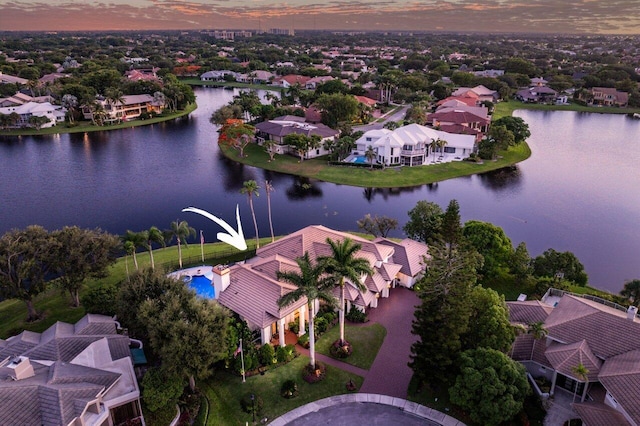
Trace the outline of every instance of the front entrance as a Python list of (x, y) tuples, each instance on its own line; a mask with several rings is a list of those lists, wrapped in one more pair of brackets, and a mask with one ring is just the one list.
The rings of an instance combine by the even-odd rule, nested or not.
[(564, 389), (579, 396), (581, 396), (583, 392), (586, 383), (577, 381), (569, 377), (559, 374), (558, 375), (556, 383), (556, 387), (559, 387)]

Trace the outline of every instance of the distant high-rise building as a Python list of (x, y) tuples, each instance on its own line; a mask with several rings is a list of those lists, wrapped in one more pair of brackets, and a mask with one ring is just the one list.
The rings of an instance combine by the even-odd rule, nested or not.
[(295, 34), (295, 30), (291, 29), (283, 29), (273, 28), (266, 31), (270, 34), (279, 35), (285, 35), (294, 36)]

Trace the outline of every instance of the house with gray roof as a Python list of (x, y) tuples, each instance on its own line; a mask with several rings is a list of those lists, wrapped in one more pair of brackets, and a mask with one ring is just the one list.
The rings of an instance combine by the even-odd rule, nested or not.
[[(361, 291), (348, 280), (345, 287), (345, 298), (347, 302), (347, 311), (353, 306), (362, 311), (378, 307), (378, 299), (390, 297), (391, 289), (399, 285), (411, 287), (423, 271), (422, 260), (427, 254), (428, 247), (422, 243), (410, 240), (404, 240), (398, 243), (387, 239), (378, 239), (373, 241), (318, 225), (309, 226), (258, 249), (255, 257), (242, 264), (236, 264), (230, 267), (217, 266), (213, 268), (213, 283), (218, 302), (235, 312), (246, 321), (251, 329), (259, 331), (262, 343), (268, 343), (274, 335), (278, 336), (280, 345), (285, 346), (284, 336), (289, 324), (296, 321), (299, 325), (299, 335), (305, 334), (305, 320), (308, 320), (307, 300), (303, 298), (283, 308), (277, 306), (277, 299), (296, 288), (291, 285), (277, 280), (277, 272), (299, 271), (296, 259), (308, 252), (311, 260), (322, 256), (330, 256), (332, 252), (327, 240), (340, 241), (349, 238), (361, 245), (361, 250), (356, 255), (367, 260), (374, 273), (361, 276), (360, 282), (367, 290)], [(334, 297), (339, 298), (339, 288), (334, 288)]]
[[(509, 354), (514, 359), (523, 363), (533, 377), (546, 377), (551, 383), (550, 394), (566, 391), (577, 396), (577, 402), (571, 405), (585, 425), (640, 425), (640, 320), (635, 307), (625, 308), (606, 301), (591, 297), (584, 297), (550, 289), (541, 301), (527, 301), (507, 302), (511, 323), (526, 326), (542, 321), (547, 333), (545, 338), (535, 339), (533, 334), (519, 334)], [(584, 366), (587, 371), (584, 377), (575, 372), (578, 366)]]
[(133, 367), (130, 348), (132, 342), (128, 337), (117, 332), (118, 324), (113, 318), (101, 315), (87, 314), (75, 324), (57, 322), (42, 333), (25, 331), (0, 342), (0, 425), (43, 426), (90, 426), (145, 425), (140, 402), (140, 393)]
[(305, 154), (305, 158), (314, 158), (319, 156), (326, 155), (330, 153), (325, 147), (325, 143), (334, 140), (339, 136), (339, 131), (331, 128), (321, 123), (309, 123), (302, 117), (288, 115), (255, 124), (256, 132), (256, 142), (261, 146), (266, 140), (271, 140), (275, 142), (274, 150), (276, 154), (288, 154), (297, 155), (295, 148), (288, 145), (284, 142), (285, 135), (294, 134), (302, 134), (308, 136), (319, 136), (321, 140), (319, 147), (309, 149)]

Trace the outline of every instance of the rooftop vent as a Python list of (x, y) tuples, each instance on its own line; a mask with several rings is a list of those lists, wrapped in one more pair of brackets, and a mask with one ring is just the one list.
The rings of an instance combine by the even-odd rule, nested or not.
[(638, 310), (638, 308), (634, 306), (629, 306), (627, 310), (627, 319), (631, 320), (632, 321), (634, 320), (637, 314)]
[(20, 380), (35, 376), (33, 368), (28, 357), (19, 356), (14, 358), (6, 367), (14, 370), (14, 375), (11, 376), (15, 380)]

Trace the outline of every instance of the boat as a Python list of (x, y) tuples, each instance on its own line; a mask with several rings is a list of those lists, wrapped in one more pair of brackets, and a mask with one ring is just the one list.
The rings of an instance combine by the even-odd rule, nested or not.
[(634, 113), (632, 116), (633, 118), (640, 119), (640, 113)]

